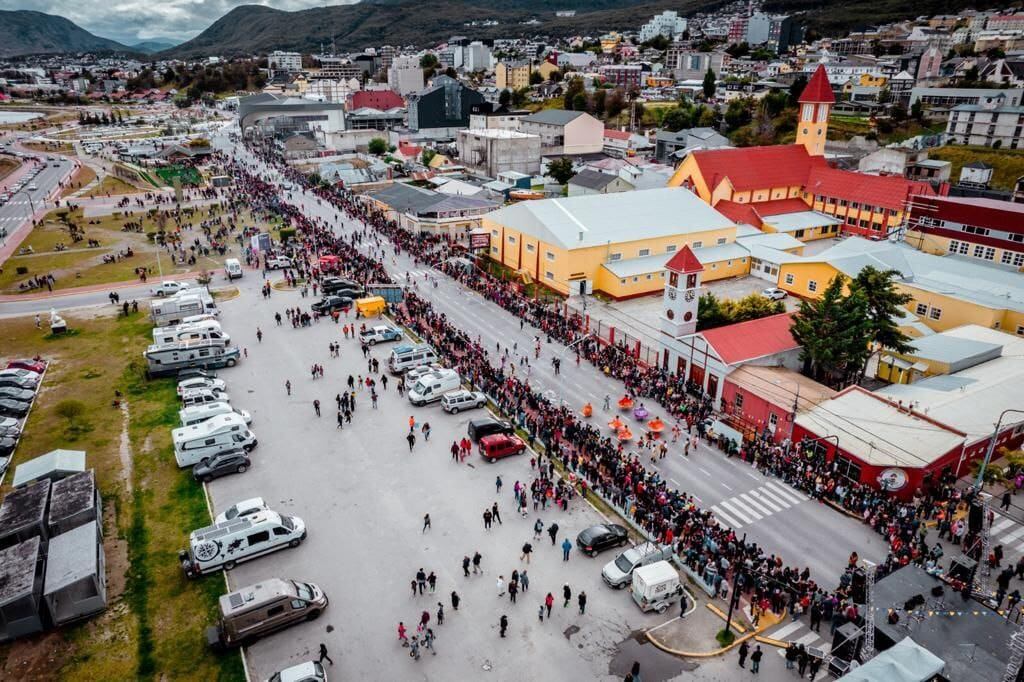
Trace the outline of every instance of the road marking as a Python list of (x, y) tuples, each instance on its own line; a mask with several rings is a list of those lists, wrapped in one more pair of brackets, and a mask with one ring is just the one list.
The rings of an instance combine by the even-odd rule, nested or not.
[(758, 490), (753, 490), (748, 493), (753, 497), (756, 498), (762, 505), (770, 508), (774, 511), (777, 512), (781, 511), (790, 505), (781, 506), (770, 500)]
[(1014, 541), (1022, 535), (1024, 535), (1024, 527), (1019, 527), (1019, 528), (1001, 537), (1000, 540), (1004, 542), (1004, 543)]
[(773, 512), (760, 504), (754, 497), (745, 492), (737, 497), (742, 500), (753, 509), (763, 513), (764, 516), (770, 516)]
[(784, 499), (779, 495), (765, 486), (762, 486), (759, 491), (760, 496), (767, 501), (771, 501), (779, 505), (783, 508), (788, 508), (794, 505), (792, 502)]
[(761, 480), (760, 477), (749, 472), (745, 472), (748, 476), (754, 480), (759, 481)]
[(699, 470), (706, 475), (706, 476), (711, 477), (711, 474), (707, 470), (702, 467), (698, 467)]
[(817, 633), (811, 632), (799, 638), (795, 642), (798, 646), (802, 645), (806, 646), (812, 643), (821, 638)]
[(678, 481), (677, 481), (673, 478), (669, 478), (669, 481), (676, 485), (677, 487), (681, 487), (681, 486)]
[(771, 633), (771, 639), (782, 640), (787, 635), (801, 628), (803, 624), (799, 621), (794, 621)]
[(727, 526), (737, 529), (741, 528), (743, 524), (737, 522), (730, 517), (716, 506), (712, 506), (712, 511), (715, 516)]
[(779, 485), (767, 480), (765, 485), (771, 489), (773, 493), (789, 501), (793, 504), (797, 504), (802, 501), (806, 500), (807, 498), (791, 490), (787, 490)]
[(732, 491), (732, 487), (731, 487), (726, 484), (722, 482), (719, 483), (728, 490)]
[(1013, 525), (1014, 521), (1011, 519), (1005, 518), (990, 528), (990, 534), (994, 535), (999, 533), (1003, 529)]
[(733, 500), (720, 501), (717, 506), (725, 508), (729, 513), (735, 515), (748, 524), (754, 520), (760, 520), (761, 516), (751, 510), (745, 509), (740, 509), (739, 505), (734, 504)]

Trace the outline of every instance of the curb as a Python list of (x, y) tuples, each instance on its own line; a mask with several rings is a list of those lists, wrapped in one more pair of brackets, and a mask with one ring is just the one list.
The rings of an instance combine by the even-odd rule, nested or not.
[[(739, 636), (729, 645), (709, 652), (690, 652), (674, 649), (660, 642), (651, 634), (651, 630), (645, 631), (645, 636), (654, 646), (663, 651), (677, 656), (689, 658), (709, 658), (719, 656), (728, 652), (743, 642), (753, 638), (757, 641), (784, 648), (789, 643), (774, 644), (780, 640), (774, 640), (759, 634), (778, 624), (772, 623), (760, 627), (755, 630)], [(709, 602), (707, 606), (712, 607)]]
[[(727, 621), (727, 614), (711, 602), (705, 602), (705, 606), (724, 621)], [(740, 635), (746, 634), (746, 628), (734, 619), (731, 622), (732, 627), (737, 630)]]

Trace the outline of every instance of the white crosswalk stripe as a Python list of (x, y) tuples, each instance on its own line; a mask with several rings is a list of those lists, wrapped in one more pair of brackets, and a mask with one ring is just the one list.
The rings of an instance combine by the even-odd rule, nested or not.
[(712, 512), (725, 524), (735, 529), (740, 528), (744, 525), (758, 521), (808, 500), (808, 497), (794, 490), (787, 489), (780, 485), (768, 482), (764, 485), (723, 500), (711, 507)]
[[(779, 626), (775, 629), (765, 633), (769, 638), (790, 643), (801, 644), (808, 648), (813, 648), (821, 650), (827, 654), (831, 649), (827, 622), (822, 623), (822, 633), (810, 631), (808, 620), (800, 619)], [(785, 657), (785, 648), (776, 649), (781, 656)]]
[(1024, 554), (1024, 524), (1012, 518), (995, 512), (989, 533), (991, 548), (1001, 544), (1003, 548), (1003, 557), (1002, 566), (1013, 566)]

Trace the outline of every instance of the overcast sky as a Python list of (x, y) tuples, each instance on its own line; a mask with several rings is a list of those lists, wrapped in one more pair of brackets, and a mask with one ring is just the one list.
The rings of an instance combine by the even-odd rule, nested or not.
[(296, 10), (319, 6), (346, 4), (356, 0), (0, 0), (0, 9), (6, 10), (25, 9), (63, 16), (94, 34), (129, 44), (156, 38), (169, 38), (179, 42), (192, 38), (233, 8), (245, 4), (258, 4), (285, 10)]

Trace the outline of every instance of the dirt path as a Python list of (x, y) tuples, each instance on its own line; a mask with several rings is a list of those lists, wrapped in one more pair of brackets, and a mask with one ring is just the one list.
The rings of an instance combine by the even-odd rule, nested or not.
[(125, 484), (128, 498), (130, 500), (133, 493), (132, 473), (133, 471), (133, 454), (130, 440), (129, 431), (130, 413), (128, 403), (125, 399), (121, 401), (122, 420), (122, 426), (119, 443), (119, 455), (121, 462), (121, 470), (120, 475)]

